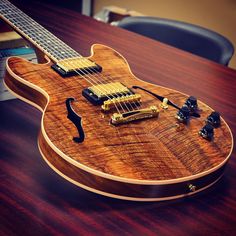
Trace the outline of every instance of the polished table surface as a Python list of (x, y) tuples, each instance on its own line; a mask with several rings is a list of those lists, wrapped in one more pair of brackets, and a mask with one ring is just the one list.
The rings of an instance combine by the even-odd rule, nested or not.
[[(66, 181), (49, 168), (40, 156), (37, 146), (37, 134), (39, 130), (41, 113), (34, 108), (18, 100), (0, 102), (0, 205), (0, 235), (235, 235), (236, 231), (236, 153), (235, 148), (228, 164), (224, 177), (216, 184), (207, 190), (192, 197), (171, 201), (146, 203), (123, 201), (100, 196), (77, 187)], [(85, 56), (90, 54), (90, 46), (95, 43), (101, 43), (113, 47), (127, 58), (134, 73), (139, 78), (195, 96), (220, 112), (230, 126), (235, 136), (236, 132), (236, 71), (144, 37), (94, 20), (71, 11), (42, 4), (22, 4), (22, 1), (15, 1), (23, 10), (65, 42)]]

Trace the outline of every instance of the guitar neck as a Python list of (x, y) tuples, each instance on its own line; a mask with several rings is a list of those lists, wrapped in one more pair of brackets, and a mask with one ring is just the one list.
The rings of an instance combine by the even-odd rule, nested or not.
[(2, 19), (8, 24), (16, 31), (25, 38), (37, 48), (49, 57), (49, 58), (55, 62), (57, 62), (64, 59), (78, 57), (81, 55), (75, 51), (54, 35), (23, 12), (7, 0), (1, 0), (0, 7), (0, 14)]

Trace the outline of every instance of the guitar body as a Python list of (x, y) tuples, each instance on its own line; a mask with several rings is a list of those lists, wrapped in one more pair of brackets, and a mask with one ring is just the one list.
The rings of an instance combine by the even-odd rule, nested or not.
[[(43, 112), (38, 142), (41, 154), (50, 167), (60, 175), (74, 184), (93, 192), (116, 198), (131, 200), (149, 201), (173, 199), (193, 194), (205, 189), (215, 183), (222, 176), (224, 168), (233, 148), (233, 141), (231, 132), (225, 121), (221, 117), (221, 126), (214, 130), (214, 137), (211, 142), (199, 136), (198, 131), (205, 125), (205, 120), (213, 110), (208, 106), (200, 101), (198, 102), (201, 118), (191, 118), (188, 124), (178, 124), (175, 117), (177, 110), (171, 106), (166, 109), (160, 109), (159, 117), (139, 120), (117, 126), (110, 124), (110, 119), (113, 112), (101, 112), (101, 106), (95, 106), (82, 96), (82, 90), (90, 86), (86, 80), (80, 76), (62, 77), (51, 68), (51, 62), (44, 64), (33, 64), (21, 58), (13, 57), (8, 59), (5, 83), (8, 88), (21, 99), (35, 106)], [(189, 96), (177, 91), (145, 82), (138, 79), (133, 75), (126, 61), (119, 53), (108, 47), (101, 45), (93, 45), (91, 59), (102, 67), (101, 75), (106, 75), (130, 88), (135, 85), (165, 97), (181, 107)], [(80, 143), (73, 141), (73, 137), (78, 136), (78, 130), (71, 120), (67, 118), (68, 112), (65, 101), (69, 98), (75, 99), (71, 104), (76, 114), (82, 118), (82, 126), (84, 133), (84, 141)], [(142, 97), (142, 103), (145, 108), (154, 105), (159, 107), (161, 103), (158, 99), (142, 90), (137, 90)]]

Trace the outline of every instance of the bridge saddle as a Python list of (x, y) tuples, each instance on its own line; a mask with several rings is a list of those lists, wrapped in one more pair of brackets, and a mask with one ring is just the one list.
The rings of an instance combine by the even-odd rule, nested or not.
[(92, 104), (97, 105), (101, 105), (102, 110), (107, 111), (116, 106), (121, 104), (137, 103), (138, 105), (141, 101), (141, 96), (140, 94), (136, 94), (130, 89), (119, 82), (113, 82), (109, 83), (103, 84), (98, 84), (90, 87), (86, 89), (84, 89), (82, 93), (84, 97), (86, 97)]
[(112, 117), (111, 118), (111, 124), (116, 125), (127, 123), (132, 121), (137, 120), (149, 118), (158, 117), (159, 113), (159, 109), (155, 106), (151, 106), (148, 108), (142, 109), (130, 111), (131, 112), (121, 113), (114, 113)]
[(133, 94), (129, 95), (125, 95), (120, 97), (116, 97), (111, 99), (106, 100), (101, 107), (104, 111), (107, 111), (114, 107), (118, 105), (119, 107), (119, 104), (128, 103), (126, 104), (133, 103), (140, 103), (141, 101), (141, 95), (139, 94)]

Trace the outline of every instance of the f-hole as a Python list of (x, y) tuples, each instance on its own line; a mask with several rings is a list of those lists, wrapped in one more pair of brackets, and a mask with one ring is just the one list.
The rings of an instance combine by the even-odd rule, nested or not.
[(84, 132), (82, 126), (82, 119), (73, 109), (71, 103), (76, 100), (73, 98), (67, 98), (66, 101), (66, 106), (68, 114), (67, 117), (76, 127), (78, 131), (79, 136), (77, 137), (73, 137), (73, 141), (78, 142), (76, 143), (81, 143), (83, 142), (85, 137)]

